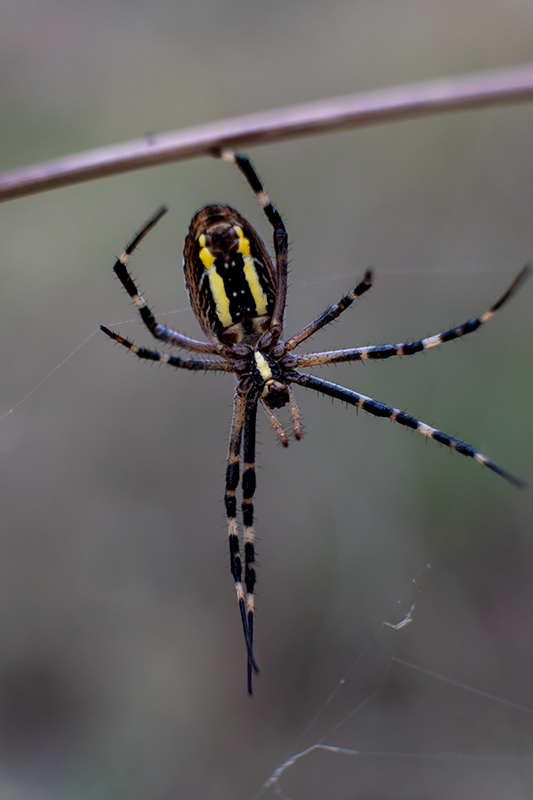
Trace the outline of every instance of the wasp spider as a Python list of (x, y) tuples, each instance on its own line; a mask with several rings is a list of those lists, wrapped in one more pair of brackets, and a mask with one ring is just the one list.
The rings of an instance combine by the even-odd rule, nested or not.
[[(235, 373), (236, 381), (226, 474), (225, 505), (227, 514), (231, 573), (234, 579), (247, 652), (248, 692), (252, 694), (252, 673), (258, 671), (253, 652), (255, 572), (253, 514), (253, 497), (256, 485), (255, 468), (256, 420), (258, 404), (262, 406), (282, 445), (288, 446), (287, 435), (274, 410), (289, 405), (295, 439), (301, 438), (300, 415), (292, 387), (293, 383), (343, 401), (378, 417), (388, 418), (475, 460), (517, 486), (523, 483), (468, 445), (396, 409), (349, 389), (299, 371), (303, 368), (336, 363), (383, 359), (420, 352), (473, 332), (489, 319), (517, 289), (531, 269), (527, 265), (518, 275), (502, 297), (484, 314), (448, 331), (417, 341), (295, 355), (294, 349), (338, 317), (371, 287), (370, 270), (356, 287), (288, 340), (282, 340), (287, 288), (287, 233), (280, 215), (271, 203), (249, 160), (228, 151), (216, 154), (238, 167), (258, 199), (273, 230), (274, 264), (257, 232), (237, 211), (226, 205), (210, 204), (198, 211), (192, 220), (184, 247), (184, 270), (186, 286), (193, 310), (208, 342), (197, 341), (159, 324), (127, 271), (126, 262), (140, 242), (167, 211), (163, 207), (143, 228), (115, 263), (114, 270), (153, 336), (165, 344), (204, 355), (209, 358), (181, 358), (143, 348), (102, 326), (106, 334), (142, 359), (162, 362), (181, 369)], [(237, 518), (236, 494), (242, 452), (242, 507), (244, 534), (244, 581)]]

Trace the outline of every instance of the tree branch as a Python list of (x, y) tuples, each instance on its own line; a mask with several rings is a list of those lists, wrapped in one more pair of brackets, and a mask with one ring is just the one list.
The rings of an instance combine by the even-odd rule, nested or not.
[(0, 175), (0, 202), (86, 181), (148, 167), (210, 154), (220, 148), (240, 148), (367, 125), (379, 124), (449, 111), (456, 111), (512, 103), (531, 102), (533, 98), (533, 63), (518, 67), (470, 75), (447, 78), (367, 92), (228, 119), (88, 151)]

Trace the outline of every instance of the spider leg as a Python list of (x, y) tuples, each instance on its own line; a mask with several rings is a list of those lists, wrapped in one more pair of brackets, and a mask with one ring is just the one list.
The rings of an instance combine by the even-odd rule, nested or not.
[(365, 360), (382, 360), (392, 356), (411, 355), (453, 340), (475, 331), (493, 316), (496, 312), (515, 292), (531, 272), (531, 265), (526, 265), (517, 276), (507, 290), (493, 306), (480, 316), (445, 332), (414, 342), (406, 342), (394, 345), (389, 344), (318, 353), (307, 354), (296, 357), (295, 364), (300, 367), (306, 367), (336, 363)]
[(208, 359), (183, 359), (165, 354), (145, 348), (137, 347), (134, 343), (114, 332), (104, 326), (100, 326), (100, 329), (111, 338), (131, 351), (141, 359), (165, 363), (178, 368), (183, 368), (195, 371), (219, 371), (234, 372), (229, 363), (210, 360)]
[(281, 423), (278, 418), (270, 408), (261, 399), (261, 404), (269, 421), (273, 427), (277, 434), (280, 442), (284, 447), (288, 447), (288, 440), (287, 435)]
[(300, 440), (302, 435), (302, 430), (300, 414), (298, 406), (291, 386), (287, 383), (287, 387), (289, 395), (290, 412), (292, 418), (294, 435), (297, 440)]
[[(301, 439), (302, 433), (301, 419), (299, 409), (291, 386), (287, 383), (287, 388), (289, 396), (290, 411), (293, 425), (294, 438), (297, 440)], [(269, 421), (275, 430), (282, 445), (287, 448), (289, 442), (285, 431), (282, 424), (269, 406), (261, 399), (261, 404)]]
[(296, 335), (288, 339), (285, 343), (287, 353), (292, 350), (299, 344), (336, 319), (358, 298), (371, 288), (372, 282), (372, 274), (371, 270), (367, 270), (363, 280), (350, 292), (346, 295), (337, 303), (331, 306), (319, 316), (305, 327)]
[(249, 634), (242, 577), (242, 566), (236, 512), (236, 491), (239, 481), (239, 467), (242, 436), (247, 410), (247, 397), (238, 388), (235, 392), (226, 473), (225, 502), (228, 524), (228, 531), (231, 573), (234, 579), (238, 602), (249, 661), (254, 670), (258, 670), (253, 654), (251, 640)]
[(291, 381), (307, 388), (314, 389), (320, 393), (345, 402), (378, 417), (388, 418), (422, 434), (464, 455), (472, 458), (504, 478), (514, 485), (519, 488), (525, 488), (526, 484), (520, 479), (504, 470), (478, 452), (471, 446), (444, 433), (410, 416), (404, 412), (381, 403), (369, 397), (362, 395), (339, 385), (308, 375), (294, 371), (286, 376)]
[(282, 332), (287, 290), (288, 256), (288, 240), (285, 226), (279, 213), (272, 204), (260, 180), (248, 158), (236, 154), (229, 150), (221, 150), (215, 154), (222, 159), (236, 165), (244, 176), (262, 207), (265, 214), (273, 229), (273, 240), (276, 258), (277, 289), (270, 329), (275, 331), (278, 339)]
[(249, 641), (248, 661), (247, 670), (248, 692), (252, 695), (252, 668), (257, 669), (253, 659), (254, 605), (254, 588), (256, 580), (253, 517), (253, 497), (256, 486), (255, 457), (256, 439), (256, 422), (258, 397), (253, 395), (248, 397), (244, 425), (243, 450), (243, 468), (242, 483), (243, 499), (242, 504), (244, 535), (246, 602), (247, 625)]
[(117, 259), (113, 268), (116, 275), (131, 298), (143, 321), (154, 337), (171, 345), (197, 352), (225, 355), (227, 349), (221, 345), (202, 342), (192, 339), (164, 326), (159, 324), (137, 288), (126, 267), (126, 262), (142, 240), (168, 210), (164, 206), (151, 218), (126, 248), (122, 255)]

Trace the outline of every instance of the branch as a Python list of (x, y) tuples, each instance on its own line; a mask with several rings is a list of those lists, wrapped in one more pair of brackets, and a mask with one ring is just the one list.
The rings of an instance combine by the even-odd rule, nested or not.
[(210, 154), (220, 148), (240, 148), (367, 125), (379, 124), (449, 111), (455, 111), (511, 103), (529, 102), (533, 100), (533, 64), (527, 64), (520, 67), (424, 82), (367, 92), (228, 119), (88, 151), (0, 175), (0, 202), (86, 181), (143, 168)]

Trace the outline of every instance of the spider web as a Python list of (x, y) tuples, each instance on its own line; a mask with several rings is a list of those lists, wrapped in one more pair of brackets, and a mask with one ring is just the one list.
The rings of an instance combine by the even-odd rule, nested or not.
[[(297, 740), (290, 755), (273, 770), (252, 800), (275, 795), (285, 800), (331, 796), (339, 797), (524, 798), (529, 796), (533, 774), (533, 757), (530, 746), (533, 733), (533, 708), (408, 661), (400, 656), (407, 628), (416, 623), (417, 605), (423, 602), (424, 585), (431, 577), (429, 563), (396, 604), (388, 619), (397, 618), (401, 609), (407, 607), (407, 614), (397, 622), (383, 621)], [(415, 706), (432, 716), (431, 732), (425, 728), (423, 745), (414, 735), (417, 715), (412, 713)], [(394, 710), (399, 686), (407, 687), (401, 706), (407, 713), (402, 721), (399, 740)], [(462, 725), (463, 742), (471, 742), (462, 750), (454, 725)], [(368, 672), (374, 674), (373, 687), (369, 687)], [(481, 685), (486, 679), (486, 674), (478, 677)], [(449, 750), (442, 746), (448, 737)], [(470, 715), (466, 726), (464, 715)]]

